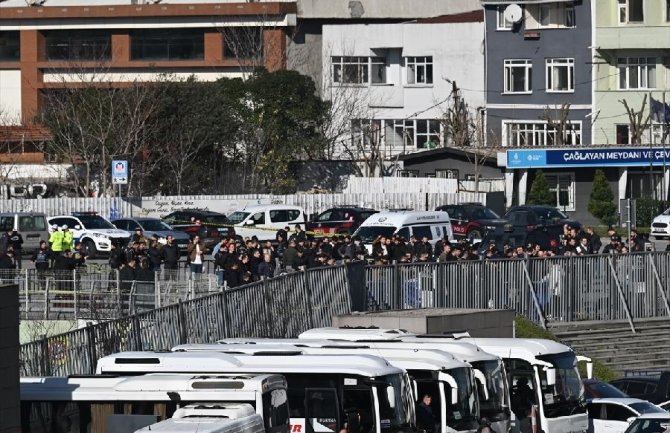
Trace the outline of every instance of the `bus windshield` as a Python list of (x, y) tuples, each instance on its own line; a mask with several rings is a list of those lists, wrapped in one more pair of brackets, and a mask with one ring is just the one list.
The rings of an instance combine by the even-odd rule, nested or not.
[(483, 392), (479, 393), (480, 408), (481, 416), (487, 417), (491, 422), (502, 421), (508, 418), (506, 410), (509, 406), (507, 399), (509, 394), (502, 361), (494, 360), (488, 361), (479, 361), (471, 362), (473, 367), (483, 372), (487, 382), (488, 400)]
[(363, 243), (371, 243), (379, 237), (391, 237), (396, 230), (396, 227), (390, 226), (361, 226), (355, 233), (355, 235), (359, 236)]
[(458, 401), (447, 406), (447, 424), (457, 430), (477, 429), (478, 425), (479, 413), (479, 404), (476, 389), (474, 385), (474, 377), (470, 368), (465, 367), (461, 368), (448, 369), (448, 373), (456, 380), (458, 388)]
[(554, 417), (567, 416), (579, 413), (586, 413), (586, 407), (583, 403), (584, 397), (584, 390), (578, 370), (576, 355), (572, 352), (564, 352), (562, 353), (538, 356), (538, 359), (552, 364), (556, 370), (556, 384), (552, 386), (547, 385), (547, 377), (546, 372), (542, 367), (538, 367), (540, 374), (540, 381), (542, 389), (542, 398), (545, 409), (545, 416), (550, 418)]

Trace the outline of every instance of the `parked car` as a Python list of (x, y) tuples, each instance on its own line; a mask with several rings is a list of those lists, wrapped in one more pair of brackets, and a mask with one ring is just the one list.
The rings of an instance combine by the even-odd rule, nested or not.
[(191, 237), (186, 232), (175, 230), (171, 227), (157, 218), (125, 218), (112, 221), (113, 225), (122, 230), (125, 230), (133, 234), (137, 228), (141, 229), (144, 236), (150, 239), (153, 235), (157, 235), (160, 243), (165, 243), (167, 236), (172, 236), (174, 241), (180, 250), (186, 250)]
[(370, 216), (379, 212), (373, 209), (357, 207), (336, 207), (325, 210), (321, 213), (312, 221), (306, 223), (306, 230), (313, 232), (316, 236), (327, 234), (351, 234)]
[(665, 433), (670, 431), (670, 414), (666, 413), (664, 414), (654, 413), (642, 415), (632, 421), (624, 433)]
[(504, 245), (509, 244), (513, 249), (520, 246), (524, 247), (528, 244), (539, 244), (544, 251), (551, 249), (551, 240), (555, 241), (559, 245), (562, 232), (555, 227), (545, 227), (541, 226), (530, 229), (519, 226), (514, 226), (509, 223), (501, 227), (497, 227), (493, 230), (489, 230), (480, 243), (478, 249), (479, 254), (483, 256), (490, 244), (494, 244), (498, 252), (504, 251)]
[(590, 400), (597, 398), (625, 398), (630, 397), (621, 390), (606, 382), (599, 381), (594, 379), (583, 379), (582, 382), (584, 386), (585, 394), (585, 399)]
[(3, 233), (15, 229), (22, 235), (24, 242), (22, 247), (24, 251), (29, 252), (35, 251), (39, 248), (40, 240), (48, 241), (50, 234), (48, 229), (46, 216), (42, 213), (0, 213), (0, 233)]
[(647, 401), (634, 398), (597, 398), (590, 401), (587, 406), (589, 421), (589, 433), (624, 433), (629, 427), (632, 421), (636, 418), (646, 414), (658, 414), (666, 416), (669, 414), (666, 411)]
[(562, 231), (563, 226), (567, 224), (572, 228), (581, 229), (581, 223), (569, 217), (563, 212), (551, 206), (533, 205), (524, 205), (511, 207), (504, 216), (504, 219), (516, 227), (524, 227), (530, 231), (540, 226), (548, 228), (558, 228)]
[(446, 211), (449, 215), (451, 219), (451, 223), (454, 236), (463, 237), (473, 240), (480, 240), (485, 236), (488, 231), (493, 230), (497, 227), (502, 226), (507, 222), (489, 208), (479, 203), (462, 203), (464, 204), (447, 205), (436, 207), (435, 211)]
[(654, 235), (656, 239), (670, 238), (670, 207), (662, 213), (654, 218), (652, 222), (651, 227), (650, 235)]
[[(227, 236), (231, 225), (231, 223), (226, 216), (220, 213), (211, 211), (196, 209), (185, 209), (173, 212), (162, 218), (163, 221), (174, 229), (185, 232), (192, 238), (197, 234), (202, 235), (203, 231), (211, 232), (212, 230), (203, 229), (203, 227), (214, 227), (218, 233), (218, 238)], [(195, 224), (196, 221), (200, 221), (200, 224)]]
[(244, 238), (256, 236), (260, 240), (275, 240), (276, 232), (288, 226), (292, 228), (296, 225), (301, 225), (304, 230), (305, 220), (305, 211), (300, 207), (288, 205), (258, 205), (256, 206), (249, 206), (233, 213), (229, 217), (230, 223), (234, 225), (235, 234)]
[(57, 225), (59, 229), (66, 224), (72, 232), (75, 242), (80, 242), (85, 253), (91, 258), (110, 252), (113, 243), (120, 247), (127, 245), (130, 239), (131, 235), (128, 231), (118, 229), (106, 219), (93, 212), (80, 212), (67, 216), (55, 216), (47, 219), (50, 232), (53, 232), (52, 225)]
[(610, 381), (610, 383), (631, 397), (644, 399), (654, 403), (661, 403), (670, 400), (670, 371), (651, 371), (647, 372), (641, 372), (629, 373), (623, 378)]

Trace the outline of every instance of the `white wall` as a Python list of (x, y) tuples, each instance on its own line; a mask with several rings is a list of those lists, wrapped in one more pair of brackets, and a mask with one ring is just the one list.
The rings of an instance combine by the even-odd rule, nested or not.
[(481, 7), (479, 0), (343, 0), (298, 0), (298, 16), (303, 19), (312, 18), (336, 18), (340, 19), (355, 18), (373, 19), (386, 18), (423, 18), (467, 12)]
[(21, 112), (21, 74), (20, 70), (0, 70), (0, 125), (5, 124), (20, 124)]

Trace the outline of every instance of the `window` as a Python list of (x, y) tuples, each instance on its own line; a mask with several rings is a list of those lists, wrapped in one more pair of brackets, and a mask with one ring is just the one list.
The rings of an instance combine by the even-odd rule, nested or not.
[(557, 131), (553, 128), (543, 121), (528, 122), (510, 121), (503, 121), (503, 145), (511, 147), (520, 146), (547, 146), (570, 145), (581, 145), (581, 135), (582, 133), (581, 122), (573, 121), (566, 123), (562, 141), (557, 140)]
[(336, 56), (331, 58), (332, 66), (332, 78), (334, 83), (343, 84), (386, 84), (386, 62), (384, 58), (380, 57), (342, 57)]
[(613, 404), (606, 404), (606, 419), (612, 421), (617, 421), (626, 422), (628, 418), (636, 416), (636, 414), (624, 406)]
[(9, 32), (0, 32), (0, 61), (20, 61), (20, 54), (19, 31), (11, 31)]
[(131, 58), (134, 60), (191, 60), (204, 58), (204, 31), (201, 29), (174, 29), (164, 30), (139, 30), (131, 32)]
[(265, 420), (265, 432), (270, 433), (282, 433), (290, 430), (289, 426), (290, 422), (289, 413), (287, 393), (285, 389), (276, 389), (262, 395), (263, 412), (263, 417)]
[(425, 149), (439, 147), (441, 134), (440, 133), (441, 124), (439, 120), (429, 119), (418, 119), (414, 120), (383, 120), (383, 139), (386, 146), (400, 149), (415, 148), (413, 147)]
[(644, 0), (618, 0), (618, 8), (619, 24), (640, 23), (644, 22)]
[(228, 27), (223, 29), (224, 47), (224, 58), (241, 59), (258, 59), (263, 58), (263, 40), (262, 29), (259, 27)]
[(666, 22), (670, 22), (670, 0), (665, 0), (666, 3), (665, 8), (665, 18)]
[(330, 432), (336, 432), (341, 424), (339, 418), (338, 398), (336, 389), (318, 388), (307, 388), (305, 391), (306, 396), (305, 401), (305, 419), (307, 426), (307, 432), (324, 431), (320, 429)]
[(616, 125), (616, 143), (619, 144), (630, 144), (630, 129), (629, 125), (625, 124), (618, 124), (620, 125)]
[(531, 60), (504, 60), (504, 93), (532, 93), (532, 64)]
[(433, 238), (432, 237), (431, 233), (430, 226), (413, 226), (412, 229), (412, 235), (416, 237), (420, 241), (423, 237), (427, 237), (429, 240)]
[(416, 121), (417, 125), (416, 130), (416, 146), (420, 149), (432, 149), (438, 147), (440, 143), (440, 122), (436, 120), (425, 120), (421, 119)]
[(254, 225), (261, 225), (265, 224), (265, 213), (263, 212), (258, 212), (251, 217), (251, 219), (254, 223)]
[(546, 177), (549, 188), (553, 196), (552, 202), (549, 204), (562, 210), (569, 211), (575, 211), (574, 187), (575, 183), (574, 178), (574, 174), (570, 173), (555, 175), (547, 174)]
[(574, 92), (574, 59), (570, 58), (558, 58), (554, 59), (546, 59), (546, 88), (547, 92)]
[(46, 221), (44, 216), (19, 216), (18, 227), (18, 231), (43, 231), (47, 230)]
[(528, 5), (529, 19), (526, 20), (526, 29), (566, 28), (573, 28), (576, 26), (575, 15), (575, 9), (573, 4), (559, 3), (543, 3), (535, 5)]
[(504, 14), (507, 5), (497, 6), (497, 30), (513, 30), (514, 23), (506, 19), (505, 14)]
[(300, 216), (300, 211), (296, 209), (289, 209), (285, 210), (270, 210), (270, 218), (272, 223), (281, 222), (287, 222), (297, 220)]
[(46, 60), (106, 60), (111, 58), (111, 33), (107, 31), (87, 30), (81, 31), (73, 30), (59, 31), (48, 31), (44, 32)]
[(656, 86), (656, 57), (627, 57), (627, 58), (617, 58), (617, 64), (619, 76), (619, 90), (636, 89), (654, 89)]
[(433, 60), (432, 56), (427, 56), (425, 57), (406, 57), (405, 62), (407, 74), (407, 84), (433, 84)]

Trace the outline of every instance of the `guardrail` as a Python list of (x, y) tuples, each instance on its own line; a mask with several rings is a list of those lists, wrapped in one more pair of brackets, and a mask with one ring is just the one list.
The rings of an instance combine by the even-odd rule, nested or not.
[(544, 326), (550, 321), (567, 322), (581, 320), (607, 320), (628, 319), (634, 332), (634, 320), (640, 318), (670, 316), (668, 285), (670, 278), (670, 253), (647, 252), (618, 255), (604, 255), (470, 261), (444, 263), (406, 264), (366, 267), (367, 306), (369, 310), (429, 308), (510, 308)]
[(257, 336), (262, 337), (290, 337), (313, 327), (330, 326), (331, 316), (350, 312), (350, 298), (348, 290), (347, 271), (345, 265), (290, 274), (163, 307), (121, 318), (95, 324), (76, 330), (25, 344), (20, 347), (21, 375), (26, 376), (53, 376), (94, 373), (97, 360), (103, 356), (121, 351), (140, 350), (165, 350), (179, 344), (212, 342), (222, 338)]

